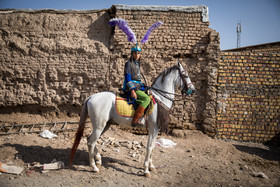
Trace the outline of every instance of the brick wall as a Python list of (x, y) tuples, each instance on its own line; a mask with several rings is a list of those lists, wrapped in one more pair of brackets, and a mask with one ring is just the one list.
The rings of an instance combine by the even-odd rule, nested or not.
[(221, 60), (219, 64), (217, 111), (217, 137), (242, 141), (267, 142), (272, 140), (279, 143), (280, 123), (280, 61), (280, 54), (278, 53), (271, 54), (259, 53), (251, 53), (225, 52), (221, 54)]
[(273, 43), (268, 43), (256, 45), (250, 46), (246, 46), (238, 48), (226, 50), (222, 50), (225, 52), (243, 52), (260, 53), (279, 53), (280, 49), (280, 42), (271, 42)]

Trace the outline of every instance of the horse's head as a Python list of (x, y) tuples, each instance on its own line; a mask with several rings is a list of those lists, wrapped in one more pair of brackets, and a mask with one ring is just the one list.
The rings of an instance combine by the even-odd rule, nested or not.
[(182, 88), (181, 93), (184, 94), (188, 95), (188, 96), (196, 91), (196, 90), (192, 83), (190, 79), (187, 70), (186, 72), (180, 62), (178, 62), (179, 72), (181, 79), (180, 87)]

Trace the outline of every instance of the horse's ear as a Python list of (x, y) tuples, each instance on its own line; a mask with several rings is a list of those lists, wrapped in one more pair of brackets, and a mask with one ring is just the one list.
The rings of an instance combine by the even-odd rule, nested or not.
[(182, 67), (181, 62), (180, 64), (179, 60), (177, 65), (180, 67)]

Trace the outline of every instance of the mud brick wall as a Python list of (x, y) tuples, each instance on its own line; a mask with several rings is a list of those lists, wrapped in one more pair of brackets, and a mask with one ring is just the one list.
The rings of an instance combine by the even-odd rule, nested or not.
[(280, 123), (280, 53), (275, 53), (267, 54), (263, 53), (230, 52), (221, 53), (221, 60), (219, 64), (218, 88), (217, 111), (217, 137), (242, 141), (265, 142), (273, 141), (279, 143)]
[(107, 10), (90, 10), (86, 11), (62, 10), (22, 10), (0, 11), (0, 61), (1, 65), (0, 76), (0, 113), (15, 112), (28, 112), (32, 113), (49, 112), (56, 112), (79, 113), (84, 100), (90, 95), (102, 91), (117, 91), (123, 84), (123, 73), (124, 65), (130, 56), (131, 45), (127, 41), (125, 34), (117, 28), (110, 27), (108, 23), (111, 18), (117, 17), (126, 19), (140, 41), (150, 26), (157, 21), (165, 22), (162, 26), (153, 32), (147, 44), (143, 45), (142, 65), (149, 85), (153, 82), (159, 73), (165, 69), (171, 67), (180, 61), (187, 70), (197, 90), (193, 96), (175, 103), (171, 115), (171, 129), (203, 129), (207, 134), (216, 135), (216, 100), (217, 72), (219, 57), (219, 33), (209, 28), (208, 8), (204, 6), (178, 7), (158, 6), (136, 6), (116, 5)]
[[(32, 113), (40, 111), (58, 112), (65, 110), (69, 112), (71, 108), (75, 109), (92, 93), (105, 90), (107, 89), (108, 69), (106, 69), (109, 58), (109, 46), (110, 28), (106, 23), (110, 20), (106, 10), (80, 11), (29, 10), (15, 10), (13, 11), (0, 11), (0, 61), (1, 65), (0, 78), (0, 102), (1, 112), (5, 112), (9, 107), (13, 112), (22, 108), (21, 112), (28, 112)], [(36, 111), (26, 111), (23, 106), (34, 106), (28, 109), (33, 109)]]

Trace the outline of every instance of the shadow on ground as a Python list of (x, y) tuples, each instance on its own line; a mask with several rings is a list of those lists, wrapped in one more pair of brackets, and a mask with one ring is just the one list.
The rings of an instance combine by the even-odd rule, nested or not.
[(248, 153), (252, 155), (256, 155), (264, 159), (272, 161), (276, 161), (280, 162), (280, 149), (276, 147), (267, 147), (270, 149), (266, 149), (257, 147), (253, 147), (241, 145), (234, 144), (236, 145), (234, 145), (237, 150)]
[[(67, 167), (69, 162), (69, 157), (71, 150), (70, 148), (64, 149), (56, 149), (49, 146), (48, 147), (36, 146), (27, 146), (19, 144), (13, 144), (7, 143), (1, 146), (0, 147), (0, 148), (5, 147), (12, 147), (16, 149), (17, 153), (15, 156), (16, 157), (21, 160), (25, 163), (29, 163), (38, 162), (41, 164), (47, 163), (51, 163), (54, 159), (64, 162)], [(123, 161), (115, 158), (107, 157), (102, 157), (102, 166), (106, 169), (112, 168), (113, 169), (117, 171), (125, 173), (131, 175), (138, 175), (132, 172), (128, 172), (122, 169), (124, 165), (124, 167), (133, 168), (139, 170), (143, 169), (133, 166), (129, 165)], [(89, 166), (88, 152), (84, 150), (80, 150), (78, 149), (75, 156), (73, 163), (73, 165), (77, 166)], [(71, 169), (78, 170), (74, 168), (76, 167), (71, 167)], [(81, 170), (84, 171), (91, 171), (89, 170)]]

